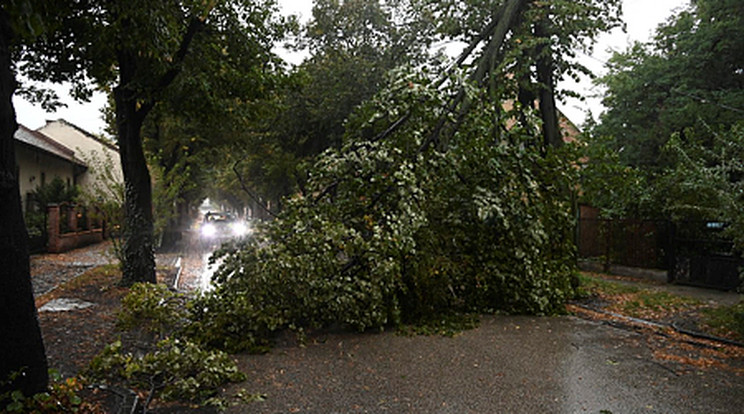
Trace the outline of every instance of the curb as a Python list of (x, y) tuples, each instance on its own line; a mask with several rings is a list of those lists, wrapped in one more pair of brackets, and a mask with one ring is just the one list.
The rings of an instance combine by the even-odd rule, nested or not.
[(179, 256), (176, 261), (174, 266), (178, 269), (177, 270), (173, 285), (173, 289), (177, 291), (178, 290), (178, 286), (183, 268), (182, 263), (182, 258), (183, 257)]
[(711, 335), (701, 332), (695, 331), (680, 327), (675, 323), (662, 323), (628, 316), (588, 306), (575, 303), (572, 303), (572, 305), (585, 310), (611, 316), (616, 318), (643, 325), (659, 328), (672, 328), (675, 332), (695, 338), (707, 340), (737, 347), (744, 348), (744, 343), (724, 338)]

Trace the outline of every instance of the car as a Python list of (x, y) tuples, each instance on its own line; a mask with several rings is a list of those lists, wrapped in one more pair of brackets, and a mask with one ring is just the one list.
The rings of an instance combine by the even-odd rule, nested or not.
[(228, 239), (239, 238), (247, 236), (249, 232), (249, 227), (245, 222), (229, 212), (210, 212), (206, 213), (200, 227), (200, 237), (206, 241), (223, 241)]

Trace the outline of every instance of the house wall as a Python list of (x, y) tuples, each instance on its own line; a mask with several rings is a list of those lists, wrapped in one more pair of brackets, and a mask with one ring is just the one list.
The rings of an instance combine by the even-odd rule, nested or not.
[(46, 125), (37, 130), (50, 137), (56, 141), (75, 151), (75, 157), (85, 162), (89, 169), (79, 177), (78, 183), (83, 191), (95, 192), (94, 185), (109, 182), (101, 177), (103, 168), (109, 171), (118, 183), (123, 182), (123, 177), (118, 150), (111, 144), (101, 143), (100, 138), (96, 138), (71, 124), (62, 120), (48, 121)]
[(72, 163), (26, 145), (16, 141), (15, 146), (16, 158), (19, 171), (19, 188), (21, 195), (24, 213), (26, 211), (27, 195), (42, 184), (42, 180), (46, 183), (50, 183), (55, 177), (59, 177), (68, 184), (75, 184), (74, 172), (74, 168)]

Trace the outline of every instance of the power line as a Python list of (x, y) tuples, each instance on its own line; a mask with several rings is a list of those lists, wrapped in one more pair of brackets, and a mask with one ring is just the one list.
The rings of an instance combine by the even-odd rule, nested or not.
[(705, 98), (699, 96), (684, 92), (678, 89), (672, 89), (672, 92), (688, 97), (697, 101), (704, 104), (711, 104), (720, 108), (732, 111), (739, 113), (744, 113), (744, 109), (734, 107), (724, 104)]

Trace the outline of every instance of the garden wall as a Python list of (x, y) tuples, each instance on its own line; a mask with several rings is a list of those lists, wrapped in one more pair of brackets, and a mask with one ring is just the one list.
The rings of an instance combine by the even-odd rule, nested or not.
[(47, 207), (48, 219), (48, 238), (47, 251), (53, 253), (60, 253), (91, 244), (103, 242), (103, 225), (90, 217), (83, 208), (66, 204), (52, 204)]

